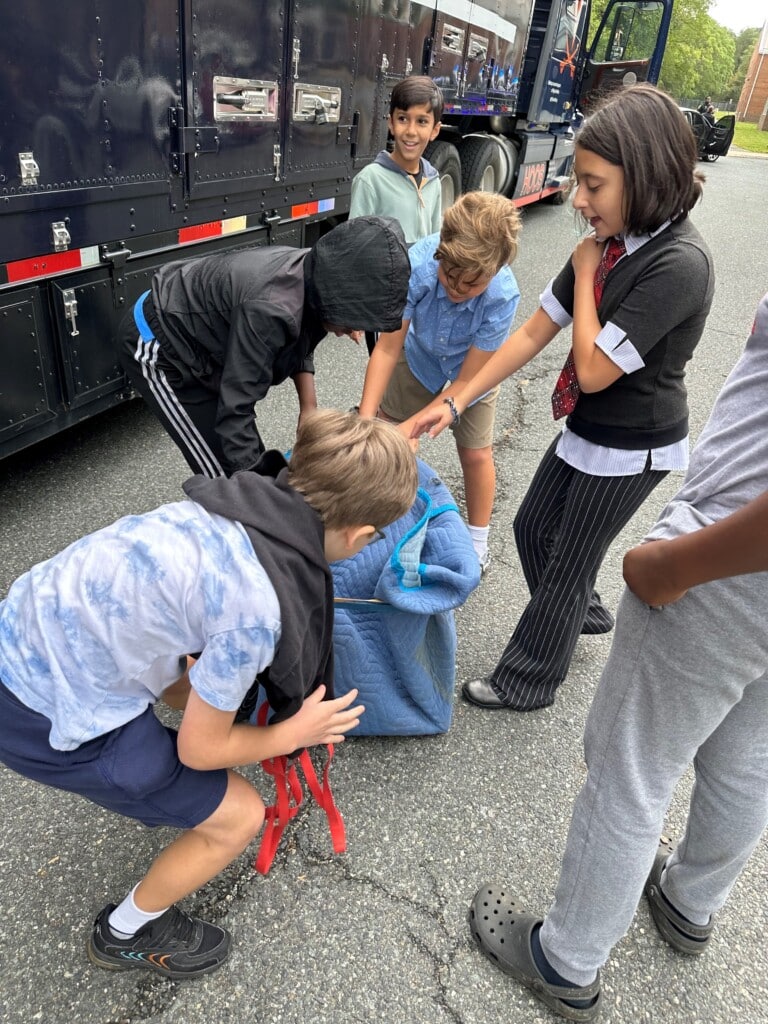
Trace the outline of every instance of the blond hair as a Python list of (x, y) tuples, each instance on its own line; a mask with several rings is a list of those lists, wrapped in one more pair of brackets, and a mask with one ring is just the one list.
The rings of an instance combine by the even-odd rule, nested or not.
[(381, 420), (360, 418), (356, 413), (344, 413), (333, 410), (316, 410), (303, 416), (289, 463), (289, 482), (318, 513), (327, 529), (342, 529), (349, 526), (370, 525), (381, 528), (401, 517), (414, 503), (418, 483), (418, 475), (415, 456), (407, 440), (394, 426)]
[(516, 256), (521, 222), (518, 212), (512, 201), (497, 193), (475, 191), (464, 194), (445, 212), (435, 259), (445, 262), (453, 273), (465, 278), (492, 277), (505, 265), (511, 263)]

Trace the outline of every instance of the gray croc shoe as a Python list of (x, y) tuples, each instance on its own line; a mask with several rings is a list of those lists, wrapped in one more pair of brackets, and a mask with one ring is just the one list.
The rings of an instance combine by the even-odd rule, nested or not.
[[(473, 936), (485, 955), (502, 970), (527, 988), (552, 1011), (569, 1020), (576, 1021), (591, 1021), (598, 1012), (602, 1001), (599, 971), (596, 979), (591, 985), (582, 987), (565, 987), (549, 983), (544, 979), (535, 963), (531, 949), (531, 934), (534, 928), (541, 923), (541, 918), (521, 911), (516, 901), (500, 887), (487, 885), (477, 891), (470, 909), (470, 925)], [(569, 1005), (573, 1002), (584, 1002), (589, 1004), (583, 1007)]]
[(651, 871), (645, 886), (645, 894), (649, 904), (653, 920), (660, 934), (677, 952), (688, 955), (698, 955), (704, 952), (709, 942), (714, 926), (713, 916), (705, 926), (695, 925), (682, 916), (664, 896), (661, 890), (661, 877), (666, 863), (674, 848), (667, 838), (662, 837)]

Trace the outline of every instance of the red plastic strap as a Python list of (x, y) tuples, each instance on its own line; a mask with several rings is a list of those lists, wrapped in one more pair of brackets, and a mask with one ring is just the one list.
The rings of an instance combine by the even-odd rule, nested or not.
[(333, 846), (334, 853), (343, 853), (346, 849), (346, 832), (342, 816), (334, 800), (330, 784), (329, 775), (330, 765), (334, 755), (334, 749), (333, 744), (327, 744), (328, 756), (324, 767), (322, 787), (319, 782), (308, 750), (304, 750), (299, 758), (307, 783), (313, 796), (318, 804), (326, 813)]
[[(266, 875), (273, 863), (281, 837), (288, 822), (297, 814), (303, 799), (303, 792), (294, 763), (289, 763), (287, 756), (283, 755), (261, 761), (263, 770), (274, 778), (276, 803), (265, 808), (264, 832), (254, 866), (259, 873)], [(266, 726), (269, 708), (265, 701), (259, 708), (257, 716), (257, 725)]]
[(303, 799), (303, 792), (294, 764), (289, 764), (287, 756), (281, 756), (261, 762), (263, 769), (275, 779), (276, 803), (265, 808), (265, 820), (262, 840), (254, 866), (262, 874), (267, 874), (274, 860), (280, 840), (286, 825), (297, 814)]
[[(275, 803), (265, 808), (264, 832), (254, 866), (259, 873), (266, 875), (273, 864), (281, 837), (288, 822), (296, 816), (303, 800), (303, 791), (295, 765), (286, 755), (261, 761), (263, 770), (275, 779)], [(334, 751), (333, 745), (327, 744), (328, 755), (323, 772), (323, 785), (319, 782), (308, 751), (303, 750), (298, 759), (313, 797), (326, 814), (331, 835), (334, 852), (338, 854), (346, 851), (346, 834), (342, 817), (334, 801), (329, 779), (329, 770)], [(258, 710), (257, 725), (266, 725), (269, 708), (265, 701)]]

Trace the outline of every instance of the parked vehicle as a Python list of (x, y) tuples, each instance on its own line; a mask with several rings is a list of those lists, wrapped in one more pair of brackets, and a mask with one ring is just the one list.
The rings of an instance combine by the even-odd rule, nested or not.
[(278, 243), (306, 246), (348, 214), (351, 177), (384, 147), (389, 94), (394, 81), (412, 72), (432, 74), (447, 97), (443, 130), (427, 155), (440, 172), (445, 204), (463, 190), (481, 188), (504, 192), (519, 205), (563, 194), (572, 164), (574, 123), (596, 94), (636, 80), (657, 80), (671, 15), (672, 0), (612, 0), (590, 52), (586, 50), (590, 0), (412, 0), (402, 3), (347, 0), (269, 3), (264, 0), (79, 0), (28, 0), (4, 10), (0, 60), (0, 458), (125, 399), (129, 392), (111, 346), (117, 324), (159, 266), (169, 260), (237, 247)]
[(702, 112), (688, 108), (681, 108), (696, 138), (700, 160), (714, 162), (721, 156), (727, 155), (734, 136), (736, 119), (734, 115), (725, 115), (713, 123), (712, 119)]

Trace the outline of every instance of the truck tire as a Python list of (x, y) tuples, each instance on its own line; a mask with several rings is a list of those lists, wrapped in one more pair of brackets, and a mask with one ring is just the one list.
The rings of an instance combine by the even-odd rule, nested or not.
[(443, 213), (453, 204), (462, 191), (461, 164), (458, 151), (453, 144), (439, 140), (431, 142), (425, 151), (424, 155), (427, 161), (432, 164), (439, 173), (441, 188), (441, 208)]
[(459, 148), (462, 171), (462, 184), (464, 192), (478, 190), (505, 194), (512, 184), (518, 159), (517, 149), (507, 137), (477, 133), (465, 137)]

